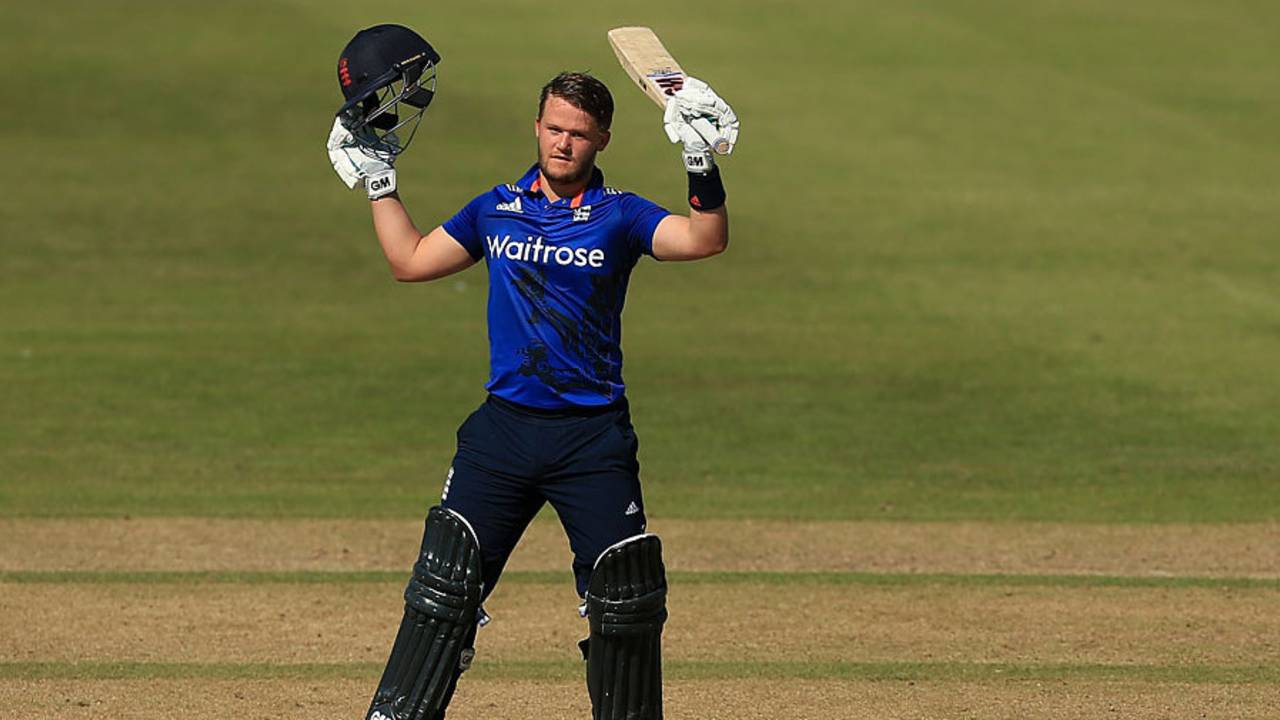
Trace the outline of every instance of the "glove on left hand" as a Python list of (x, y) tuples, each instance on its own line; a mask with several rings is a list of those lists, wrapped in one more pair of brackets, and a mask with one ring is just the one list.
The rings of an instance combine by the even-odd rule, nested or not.
[(695, 77), (685, 76), (682, 87), (668, 101), (664, 115), (664, 129), (672, 143), (683, 143), (686, 169), (692, 172), (708, 173), (715, 164), (710, 152), (711, 143), (719, 139), (727, 143), (727, 147), (722, 154), (730, 154), (737, 141), (739, 130), (739, 122), (731, 107), (705, 83)]

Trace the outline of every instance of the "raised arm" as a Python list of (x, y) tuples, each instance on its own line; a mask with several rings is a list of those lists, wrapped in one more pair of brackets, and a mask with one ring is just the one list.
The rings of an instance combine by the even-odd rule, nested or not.
[(669, 215), (658, 223), (653, 239), (653, 255), (662, 261), (683, 261), (703, 259), (721, 253), (727, 248), (729, 239), (727, 209), (723, 205), (711, 211), (699, 211), (692, 208), (689, 216)]
[(476, 262), (464, 247), (442, 227), (437, 227), (424, 236), (415, 225), (400, 200), (398, 194), (393, 193), (370, 201), (375, 230), (394, 279), (404, 282), (420, 282), (438, 279), (465, 269)]
[(336, 118), (327, 145), (330, 161), (342, 181), (352, 190), (365, 190), (370, 201), (375, 231), (394, 277), (399, 281), (414, 282), (434, 280), (465, 269), (476, 262), (459, 242), (440, 226), (425, 236), (415, 225), (398, 197), (393, 155), (374, 151), (355, 142), (352, 134)]
[(653, 239), (653, 255), (660, 260), (696, 260), (719, 254), (727, 248), (729, 239), (727, 210), (725, 204), (725, 190), (709, 144), (713, 139), (704, 137), (698, 127), (707, 128), (706, 120), (713, 124), (717, 136), (728, 141), (728, 154), (737, 140), (739, 123), (731, 108), (702, 81), (686, 76), (683, 88), (668, 101), (664, 118), (664, 128), (672, 143), (682, 143), (684, 164), (688, 174), (690, 212), (688, 217), (673, 215), (664, 218), (656, 228)]

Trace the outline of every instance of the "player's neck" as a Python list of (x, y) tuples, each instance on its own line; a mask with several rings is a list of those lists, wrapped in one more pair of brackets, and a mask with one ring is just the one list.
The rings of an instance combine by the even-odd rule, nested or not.
[(540, 169), (539, 172), (541, 189), (548, 199), (553, 202), (563, 198), (570, 198), (575, 197), (587, 187), (594, 172), (594, 168), (583, 179), (570, 182), (562, 182), (550, 180)]

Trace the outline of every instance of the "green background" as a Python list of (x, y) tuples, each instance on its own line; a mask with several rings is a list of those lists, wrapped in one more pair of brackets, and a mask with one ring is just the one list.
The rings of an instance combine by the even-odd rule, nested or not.
[(618, 106), (613, 143), (600, 161), (612, 183), (679, 209), (685, 192), (677, 151), (662, 136), (659, 111), (626, 81), (603, 35), (613, 25), (651, 24), (689, 71), (711, 82), (743, 118), (741, 145), (723, 164), (734, 230), (730, 252), (707, 263), (638, 266), (625, 315), (627, 371), (650, 513), (656, 516), (1195, 522), (1280, 519), (1280, 84), (1280, 7), (1271, 2), (926, 0), (900, 2), (414, 3), (261, 2), (165, 3), (52, 1), (0, 7), (0, 60), (7, 69), (0, 146), (8, 176), (0, 203), (0, 515), (420, 516), (439, 492), (459, 421), (482, 399), (487, 366), (482, 268), (423, 286), (393, 283), (374, 239), (364, 201), (336, 180), (322, 148), (337, 102), (336, 54), (357, 28), (388, 20), (415, 26), (443, 53), (438, 98), (399, 169), (402, 193), (419, 224), (431, 228), (484, 188), (516, 178), (533, 159), (532, 123), (539, 86), (561, 69), (592, 70), (612, 86)]

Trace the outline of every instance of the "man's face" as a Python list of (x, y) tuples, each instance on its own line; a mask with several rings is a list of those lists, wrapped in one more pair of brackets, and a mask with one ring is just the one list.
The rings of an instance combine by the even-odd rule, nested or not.
[(549, 180), (557, 182), (574, 182), (589, 177), (592, 171), (596, 154), (607, 146), (610, 136), (608, 131), (601, 130), (595, 118), (562, 98), (552, 95), (547, 97), (541, 116), (535, 123), (535, 134), (537, 138), (540, 170)]

